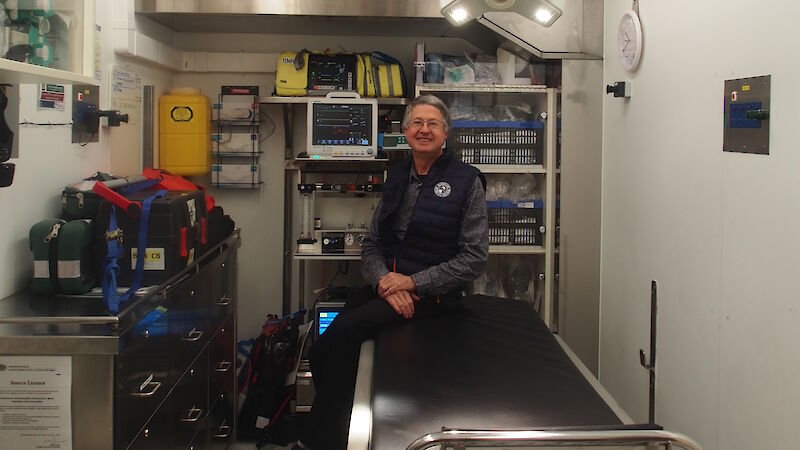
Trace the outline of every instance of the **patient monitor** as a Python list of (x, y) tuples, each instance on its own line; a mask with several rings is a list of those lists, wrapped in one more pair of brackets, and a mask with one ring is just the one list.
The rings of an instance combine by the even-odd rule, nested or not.
[(311, 99), (308, 104), (307, 123), (308, 127), (307, 136), (307, 151), (309, 159), (328, 159), (349, 160), (374, 159), (377, 153), (378, 143), (378, 120), (377, 111), (378, 107), (376, 99), (363, 99), (355, 92), (330, 92), (325, 98)]

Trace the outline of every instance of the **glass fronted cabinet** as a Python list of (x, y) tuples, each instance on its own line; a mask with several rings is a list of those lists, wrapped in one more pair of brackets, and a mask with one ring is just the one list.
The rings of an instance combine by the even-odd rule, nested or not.
[(23, 83), (71, 83), (94, 84), (95, 56), (95, 0), (0, 0), (0, 83), (16, 84)]

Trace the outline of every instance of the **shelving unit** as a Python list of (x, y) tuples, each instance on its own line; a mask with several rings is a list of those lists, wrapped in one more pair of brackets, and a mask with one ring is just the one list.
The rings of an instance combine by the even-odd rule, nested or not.
[[(531, 265), (545, 269), (539, 273), (530, 273), (531, 283), (543, 284), (539, 313), (552, 329), (556, 315), (555, 311), (557, 270), (556, 259), (557, 252), (556, 243), (556, 231), (556, 212), (559, 171), (556, 164), (558, 102), (560, 93), (559, 89), (536, 86), (500, 85), (451, 85), (422, 83), (416, 85), (416, 96), (425, 93), (436, 95), (448, 104), (458, 99), (461, 105), (468, 104), (489, 109), (498, 105), (508, 105), (523, 99), (526, 104), (531, 106), (530, 119), (535, 121), (543, 134), (543, 142), (536, 141), (541, 147), (541, 156), (532, 164), (505, 164), (502, 156), (513, 154), (513, 145), (502, 145), (515, 143), (513, 134), (507, 131), (520, 124), (502, 124), (495, 121), (488, 128), (494, 128), (503, 139), (498, 139), (488, 135), (483, 143), (480, 138), (468, 143), (473, 147), (496, 152), (491, 155), (502, 155), (493, 159), (501, 164), (472, 164), (488, 176), (503, 174), (534, 174), (538, 181), (543, 180), (543, 222), (539, 224), (541, 235), (541, 245), (519, 245), (507, 244), (489, 245), (490, 258), (522, 258), (533, 261)], [(459, 123), (456, 119), (448, 141), (448, 146), (458, 154), (461, 144), (453, 141), (453, 131), (457, 130)], [(480, 127), (481, 122), (470, 120), (460, 126)], [(479, 151), (473, 149), (466, 157), (468, 163)], [(490, 219), (490, 240), (492, 223)]]
[[(389, 163), (389, 159), (348, 159), (326, 160), (297, 157), (303, 144), (297, 145), (294, 140), (295, 117), (305, 118), (305, 108), (314, 98), (307, 97), (260, 96), (257, 101), (262, 105), (282, 105), (285, 142), (284, 151), (284, 181), (285, 185), (284, 212), (284, 254), (283, 309), (286, 314), (298, 306), (306, 308), (305, 293), (306, 264), (310, 262), (360, 261), (360, 254), (313, 254), (297, 251), (297, 233), (296, 229), (298, 197), (297, 184), (312, 182), (319, 178), (336, 179), (351, 177), (354, 184), (360, 184), (370, 175), (379, 177), (382, 184), (384, 171)], [(375, 203), (380, 193), (350, 190), (343, 193), (331, 192), (321, 192), (314, 194), (326, 198), (333, 198), (331, 202), (337, 202), (336, 195), (344, 199), (350, 197), (363, 196)], [(377, 98), (379, 107), (390, 109), (400, 108), (409, 103), (408, 98)], [(371, 211), (354, 223), (354, 229), (358, 230), (362, 220), (368, 224), (371, 217)], [(298, 292), (298, 305), (292, 305), (292, 294), (298, 285), (302, 287)], [(346, 224), (335, 224), (336, 228), (347, 229)], [(297, 277), (293, 276), (294, 266), (297, 271)]]
[(212, 185), (217, 188), (256, 189), (262, 184), (259, 160), (262, 153), (259, 149), (259, 129), (261, 125), (257, 86), (222, 86), (217, 102), (212, 107), (212, 124), (214, 128), (212, 152)]

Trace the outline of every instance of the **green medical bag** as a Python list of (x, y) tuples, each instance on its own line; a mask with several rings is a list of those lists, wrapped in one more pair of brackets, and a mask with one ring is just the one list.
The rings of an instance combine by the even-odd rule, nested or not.
[(80, 220), (66, 221), (58, 219), (45, 219), (32, 226), (29, 235), (29, 245), (34, 257), (33, 281), (31, 287), (32, 292), (36, 294), (83, 294), (95, 286), (95, 266), (92, 252), (93, 220)]

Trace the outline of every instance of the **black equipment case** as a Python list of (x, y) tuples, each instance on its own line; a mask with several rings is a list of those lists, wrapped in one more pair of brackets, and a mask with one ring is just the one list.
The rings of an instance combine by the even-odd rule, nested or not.
[[(207, 238), (207, 212), (204, 192), (199, 191), (168, 191), (164, 196), (153, 201), (150, 210), (146, 244), (146, 256), (143, 273), (142, 286), (155, 285), (164, 282), (192, 263), (196, 257), (201, 255), (205, 249)], [(122, 231), (123, 255), (117, 260), (120, 269), (117, 281), (118, 286), (131, 286), (135, 269), (140, 223), (140, 217), (131, 218), (120, 208), (116, 208), (117, 227)], [(104, 201), (100, 206), (96, 222), (96, 254), (100, 262), (99, 271), (101, 277), (104, 270), (103, 263), (108, 250), (106, 238), (112, 205)], [(129, 200), (142, 203), (157, 192), (153, 190), (148, 190), (125, 195)]]

